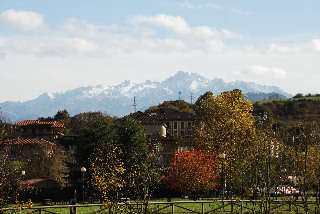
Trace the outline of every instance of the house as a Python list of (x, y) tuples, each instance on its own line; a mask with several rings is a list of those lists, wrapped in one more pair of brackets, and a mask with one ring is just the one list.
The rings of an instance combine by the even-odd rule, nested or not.
[(38, 189), (42, 189), (47, 188), (45, 189), (56, 188), (60, 188), (61, 186), (60, 184), (53, 180), (49, 179), (29, 179), (31, 180), (22, 181), (21, 180), (20, 185), (24, 185), (32, 187)]
[(56, 138), (61, 135), (63, 135), (64, 129), (65, 128), (64, 124), (56, 121), (49, 121), (29, 120), (26, 120), (12, 124), (14, 128), (14, 137), (15, 139), (36, 138), (43, 138), (45, 137)]
[(186, 136), (194, 124), (196, 119), (195, 115), (191, 113), (179, 111), (174, 109), (168, 108), (161, 108), (152, 111), (148, 114), (153, 117), (156, 118), (162, 122), (166, 125), (167, 136), (175, 136), (179, 135), (183, 137)]
[(5, 154), (3, 153), (9, 154), (9, 156), (13, 159), (19, 159), (24, 157), (28, 157), (28, 155), (33, 155), (34, 150), (35, 150), (40, 147), (41, 148), (49, 155), (53, 153), (53, 149), (55, 145), (54, 143), (41, 139), (33, 138), (35, 139), (13, 139), (0, 141), (0, 155)]
[(147, 114), (140, 111), (133, 113), (128, 116), (130, 118), (137, 121), (140, 121), (144, 127), (144, 131), (148, 137), (155, 135), (159, 135), (163, 137), (167, 136), (166, 135), (166, 125), (161, 121), (157, 118)]
[(158, 148), (160, 152), (157, 158), (156, 162), (160, 165), (169, 166), (174, 157), (174, 153), (179, 147), (178, 142), (176, 137), (186, 137), (190, 131), (195, 122), (195, 115), (186, 112), (182, 112), (174, 109), (166, 108), (161, 108), (148, 113), (144, 113), (139, 111), (127, 116), (134, 120), (140, 121), (144, 127), (145, 132), (150, 141), (154, 143)]

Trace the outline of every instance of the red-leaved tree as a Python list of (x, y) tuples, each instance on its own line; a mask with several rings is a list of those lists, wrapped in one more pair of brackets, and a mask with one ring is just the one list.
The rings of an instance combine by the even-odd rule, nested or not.
[(174, 160), (171, 164), (168, 172), (168, 176), (166, 177), (166, 181), (170, 188), (176, 189), (185, 192), (192, 192), (217, 189), (219, 182), (218, 169), (217, 171), (215, 156), (211, 153), (207, 152), (203, 150), (182, 150), (176, 152)]

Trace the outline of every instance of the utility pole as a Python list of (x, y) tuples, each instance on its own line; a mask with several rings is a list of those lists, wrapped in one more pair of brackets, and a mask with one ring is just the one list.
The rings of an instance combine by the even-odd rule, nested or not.
[(195, 98), (193, 95), (192, 91), (190, 94), (191, 104), (193, 104), (193, 98)]
[(134, 112), (136, 112), (137, 103), (136, 102), (136, 97), (134, 95), (133, 105), (132, 105), (134, 108)]
[(181, 91), (177, 92), (179, 93), (179, 100), (181, 100), (181, 96), (182, 92)]

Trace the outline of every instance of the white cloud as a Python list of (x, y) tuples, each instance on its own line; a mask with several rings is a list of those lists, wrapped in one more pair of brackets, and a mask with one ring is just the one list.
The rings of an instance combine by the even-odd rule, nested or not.
[(248, 70), (242, 72), (242, 74), (247, 76), (251, 76), (254, 78), (261, 78), (272, 79), (276, 79), (281, 80), (286, 78), (287, 72), (284, 70), (279, 68), (273, 67), (268, 67), (256, 65), (252, 65), (254, 66), (250, 66)]
[(79, 38), (73, 38), (66, 41), (67, 43), (70, 47), (78, 52), (82, 53), (93, 54), (97, 53), (99, 49), (94, 43), (92, 43), (85, 39)]
[(215, 38), (220, 37), (221, 39), (221, 33), (207, 26), (199, 26), (201, 27), (197, 27), (193, 28), (192, 32), (193, 36), (197, 37), (198, 38)]
[(33, 30), (42, 26), (43, 24), (43, 17), (42, 15), (35, 12), (29, 11), (24, 11), (9, 10), (2, 12), (0, 15), (0, 23), (2, 23), (12, 28), (24, 31), (28, 31)]
[(49, 56), (66, 56), (78, 54), (91, 55), (98, 55), (100, 52), (99, 47), (95, 44), (85, 39), (81, 38), (73, 37), (74, 38), (58, 37), (53, 38), (47, 37), (34, 38), (24, 37), (15, 37), (11, 40), (7, 41), (4, 46), (8, 53), (21, 54), (30, 54), (36, 56), (44, 57)]
[(221, 30), (222, 38), (225, 39), (242, 39), (243, 37), (242, 35), (234, 32), (227, 29), (223, 29)]
[(320, 39), (316, 39), (312, 40), (312, 46), (315, 51), (320, 51)]
[(269, 48), (270, 53), (271, 52), (288, 53), (296, 53), (300, 52), (301, 48), (296, 46), (291, 46), (277, 45), (279, 44), (272, 43)]
[(139, 15), (132, 18), (131, 21), (134, 24), (143, 24), (143, 23), (154, 26), (163, 27), (173, 31), (179, 34), (188, 34), (192, 31), (191, 30), (189, 26), (185, 20), (179, 16), (172, 16), (164, 14), (159, 14), (155, 16), (143, 16)]
[[(173, 16), (162, 14), (154, 16), (135, 16), (130, 20), (134, 25), (131, 27), (126, 27), (114, 25), (95, 25), (83, 20), (78, 20), (75, 18), (68, 19), (55, 30), (41, 31), (42, 35), (19, 35), (3, 38), (0, 44), (2, 50), (5, 55), (12, 54), (32, 55), (40, 57), (57, 56), (85, 55), (96, 56), (101, 56), (105, 55), (112, 56), (127, 56), (138, 51), (153, 53), (173, 52), (198, 51), (208, 53), (215, 52), (220, 52), (225, 49), (224, 39), (238, 39), (242, 36), (227, 29), (217, 30), (208, 26), (202, 26), (190, 27), (184, 19), (178, 16)], [(167, 29), (177, 34), (168, 36), (164, 33), (162, 37), (157, 37), (158, 30), (154, 26)]]
[(172, 16), (164, 14), (159, 14), (155, 16), (136, 16), (131, 19), (131, 22), (136, 25), (143, 24), (154, 26), (162, 27), (170, 30), (176, 33), (180, 36), (189, 37), (193, 37), (199, 39), (221, 39), (219, 40), (228, 39), (237, 39), (242, 38), (242, 35), (236, 33), (226, 29), (219, 31), (208, 26), (204, 26), (190, 27), (184, 19), (179, 16)]
[(219, 52), (223, 50), (225, 46), (223, 42), (218, 40), (209, 40), (205, 42), (206, 46), (205, 48), (209, 51), (218, 52)]
[(1, 52), (0, 50), (0, 61), (6, 59), (6, 53), (5, 52)]
[(221, 6), (219, 5), (214, 4), (210, 3), (208, 3), (205, 5), (209, 8), (216, 9), (216, 10), (220, 10), (221, 8)]
[(235, 8), (231, 8), (230, 10), (232, 13), (243, 14), (243, 15), (247, 15), (251, 14), (251, 12), (239, 9)]
[(187, 1), (183, 2), (180, 2), (176, 3), (176, 5), (182, 8), (193, 9), (197, 9), (206, 8), (204, 7), (213, 9), (217, 10), (220, 10), (221, 8), (221, 6), (216, 4), (210, 3), (208, 3), (204, 5), (195, 5)]
[(179, 6), (179, 7), (191, 9), (198, 9), (203, 7), (200, 5), (194, 5), (191, 3), (187, 1), (183, 2), (179, 2), (175, 4)]

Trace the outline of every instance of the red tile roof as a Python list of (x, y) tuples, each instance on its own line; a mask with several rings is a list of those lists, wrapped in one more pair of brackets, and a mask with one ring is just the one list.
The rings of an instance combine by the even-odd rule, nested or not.
[(33, 179), (29, 180), (20, 182), (21, 185), (30, 185), (42, 182), (47, 181), (47, 179)]
[(20, 140), (14, 139), (0, 141), (0, 145), (12, 145), (17, 144), (22, 145), (39, 144), (44, 144), (42, 143), (50, 144), (54, 145), (55, 144), (49, 141), (44, 140), (42, 139), (35, 138), (31, 139), (18, 139)]
[(11, 125), (17, 126), (21, 126), (38, 125), (50, 125), (50, 127), (59, 127), (64, 128), (64, 124), (62, 123), (60, 123), (56, 121), (47, 121), (31, 120), (23, 120), (25, 121), (21, 121), (13, 124)]

